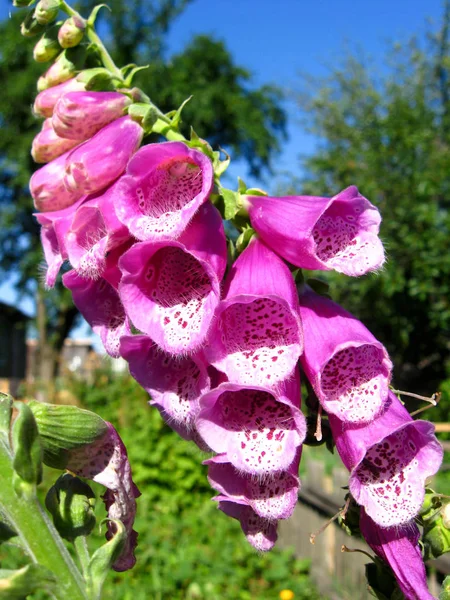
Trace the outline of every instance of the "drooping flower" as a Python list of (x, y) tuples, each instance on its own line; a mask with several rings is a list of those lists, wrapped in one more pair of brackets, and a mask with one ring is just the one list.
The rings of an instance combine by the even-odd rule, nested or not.
[(46, 163), (52, 161), (73, 148), (79, 143), (78, 141), (64, 138), (57, 135), (53, 128), (51, 119), (46, 119), (44, 122), (40, 133), (36, 135), (33, 141), (31, 153), (34, 161), (38, 163)]
[(289, 377), (296, 365), (303, 348), (303, 338), (298, 309), (298, 298), (292, 276), (286, 265), (259, 239), (253, 238), (248, 246), (233, 265), (225, 283), (224, 297), (219, 306), (213, 329), (209, 338), (209, 343), (205, 350), (209, 362), (226, 374), (230, 381), (244, 385), (270, 387)]
[(183, 354), (195, 352), (203, 345), (220, 298), (220, 283), (226, 267), (226, 244), (222, 221), (217, 209), (208, 202), (202, 206), (188, 228), (178, 240), (136, 243), (121, 259), (119, 265), (123, 275), (119, 290), (124, 307), (134, 325), (146, 334), (168, 353)]
[(367, 329), (362, 323), (331, 300), (317, 294), (306, 286), (299, 298), (305, 345), (305, 350), (300, 360), (306, 375), (312, 385), (319, 400), (327, 412), (335, 415), (344, 421), (355, 423), (369, 422), (379, 414), (388, 396), (388, 388), (391, 376), (392, 365), (385, 348)]
[(46, 286), (50, 288), (55, 285), (56, 278), (63, 263), (68, 257), (66, 245), (66, 236), (77, 208), (83, 203), (84, 199), (83, 197), (74, 204), (65, 209), (52, 212), (38, 213), (34, 215), (41, 226), (41, 241), (47, 266), (45, 281)]
[(245, 386), (233, 383), (223, 383), (200, 398), (201, 410), (196, 422), (199, 433), (211, 449), (220, 454), (225, 452), (229, 461), (240, 472), (258, 476), (263, 479), (289, 469), (295, 459), (306, 433), (305, 419), (300, 410), (300, 383), (297, 370), (292, 378), (279, 384), (277, 391), (257, 386)]
[(337, 450), (344, 464), (350, 472), (349, 489), (357, 503), (364, 507), (367, 513), (377, 525), (387, 528), (406, 524), (418, 514), (424, 499), (424, 487), (426, 479), (437, 472), (442, 461), (443, 451), (434, 434), (434, 426), (427, 421), (413, 420), (394, 393), (389, 392), (388, 400), (381, 415), (366, 425), (344, 423), (334, 415), (329, 414), (329, 421)]
[(360, 530), (366, 541), (379, 558), (385, 561), (393, 571), (399, 586), (406, 600), (434, 600), (434, 596), (428, 590), (426, 573), (424, 563), (419, 545), (420, 533), (416, 524), (412, 521), (400, 527), (383, 528), (376, 524), (362, 509), (360, 515)]
[(175, 239), (179, 237), (201, 205), (207, 200), (211, 192), (213, 183), (213, 170), (211, 162), (203, 153), (192, 149), (180, 142), (166, 142), (158, 144), (150, 144), (140, 149), (128, 164), (126, 174), (121, 180), (116, 200), (116, 210), (119, 218), (136, 238), (143, 241), (157, 241)]
[(120, 340), (122, 336), (131, 334), (130, 324), (115, 286), (110, 281), (119, 281), (120, 273), (116, 265), (106, 268), (113, 273), (104, 273), (104, 277), (95, 280), (82, 278), (73, 269), (63, 276), (63, 283), (72, 293), (74, 303), (82, 315), (91, 326), (94, 332), (100, 336), (106, 351), (109, 355), (116, 358), (120, 356), (119, 352)]
[(117, 185), (116, 183), (107, 189), (87, 198), (75, 213), (66, 234), (66, 246), (69, 259), (72, 266), (81, 276), (95, 279), (101, 276), (105, 268), (107, 254), (113, 249), (130, 239), (130, 235), (126, 227), (117, 219), (114, 209), (114, 196)]
[(300, 486), (298, 472), (301, 450), (299, 450), (296, 457), (287, 470), (276, 473), (273, 477), (259, 479), (237, 470), (230, 462), (226, 454), (221, 454), (203, 462), (208, 466), (208, 480), (211, 486), (220, 493), (212, 500), (221, 501), (231, 501), (235, 503), (250, 506), (259, 517), (273, 521), (280, 519), (286, 519), (291, 516), (298, 501), (298, 494)]
[(202, 394), (209, 390), (210, 383), (206, 368), (200, 357), (175, 357), (162, 351), (148, 336), (140, 335), (122, 337), (120, 343), (120, 354), (128, 363), (131, 374), (136, 380), (149, 394), (151, 398), (150, 403), (158, 409), (169, 426), (185, 439), (199, 442), (199, 437), (195, 425), (195, 420), (200, 410), (199, 399)]
[(76, 147), (66, 158), (64, 184), (69, 191), (77, 191), (83, 194), (90, 194), (101, 190), (114, 181), (123, 173), (130, 158), (135, 153), (141, 142), (143, 135), (143, 130), (140, 125), (129, 117), (125, 116), (118, 119), (103, 128), (90, 139)]
[[(69, 458), (66, 468), (79, 476), (87, 478), (105, 486), (107, 490), (103, 498), (110, 519), (118, 519), (124, 524), (127, 531), (127, 540), (121, 554), (112, 566), (115, 571), (124, 571), (132, 568), (136, 561), (134, 554), (134, 550), (137, 544), (138, 533), (133, 530), (133, 526), (136, 512), (136, 500), (141, 494), (132, 479), (131, 468), (129, 463), (126, 449), (115, 428), (107, 422), (108, 429), (105, 435), (91, 444), (70, 451)], [(113, 523), (108, 523), (107, 540), (114, 536), (114, 527)]]
[(256, 549), (261, 552), (266, 552), (272, 549), (277, 540), (277, 522), (270, 521), (257, 515), (251, 507), (246, 505), (240, 504), (224, 498), (219, 501), (218, 508), (227, 515), (238, 520), (245, 535), (249, 543)]
[(75, 77), (65, 82), (55, 86), (47, 88), (39, 93), (36, 98), (33, 106), (33, 110), (36, 115), (48, 118), (52, 117), (54, 108), (59, 99), (65, 94), (72, 91), (81, 91), (85, 90), (85, 83), (78, 81)]
[(384, 261), (384, 250), (378, 235), (381, 219), (378, 209), (362, 196), (355, 186), (350, 186), (332, 198), (308, 196), (295, 196), (275, 198), (260, 196), (247, 196), (246, 201), (252, 226), (264, 242), (277, 253), (291, 263), (299, 267), (312, 270), (334, 270), (352, 276), (358, 276), (380, 268)]
[(125, 107), (131, 103), (131, 98), (119, 92), (101, 92), (77, 91), (66, 93), (60, 97), (54, 108), (52, 119), (52, 124), (57, 135), (80, 142), (87, 140), (111, 122), (123, 116)]
[(48, 163), (36, 171), (32, 176), (30, 180), (30, 191), (33, 198), (36, 209), (42, 212), (55, 211), (63, 209), (72, 205), (84, 195), (84, 192), (76, 187), (71, 190), (67, 189), (64, 183), (64, 177), (66, 164), (66, 160), (72, 151), (69, 151)]

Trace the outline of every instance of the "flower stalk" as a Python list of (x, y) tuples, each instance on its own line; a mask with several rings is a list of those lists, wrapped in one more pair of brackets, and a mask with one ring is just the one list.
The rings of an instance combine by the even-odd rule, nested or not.
[(56, 592), (53, 597), (59, 600), (88, 600), (83, 579), (79, 571), (60, 537), (36, 497), (18, 497), (12, 486), (14, 472), (13, 467), (13, 458), (11, 453), (4, 443), (0, 443), (0, 511), (6, 518), (20, 538), (22, 544), (32, 561), (50, 570), (57, 578)]

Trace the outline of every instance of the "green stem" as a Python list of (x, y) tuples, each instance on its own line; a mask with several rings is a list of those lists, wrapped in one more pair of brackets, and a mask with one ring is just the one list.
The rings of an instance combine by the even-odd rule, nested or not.
[[(88, 19), (86, 27), (86, 33), (88, 38), (97, 48), (102, 60), (104, 67), (108, 69), (117, 79), (123, 82), (124, 80), (121, 70), (117, 67), (105, 46), (95, 30), (94, 23)], [(78, 18), (83, 21), (85, 21), (81, 15), (63, 0), (62, 0), (60, 8), (70, 16)]]
[(93, 25), (88, 23), (86, 30), (87, 36), (90, 41), (95, 44), (100, 55), (104, 66), (106, 68), (119, 80), (123, 82), (124, 80), (121, 70), (116, 66), (113, 60), (108, 51), (104, 45), (101, 39), (96, 32)]
[(90, 556), (88, 550), (86, 538), (85, 536), (78, 536), (74, 541), (74, 545), (81, 567), (83, 574), (86, 578), (88, 568), (90, 561)]
[(55, 595), (58, 600), (88, 600), (83, 579), (60, 537), (48, 517), (37, 498), (31, 498), (19, 497), (14, 491), (12, 482), (14, 472), (12, 466), (12, 456), (4, 444), (0, 443), (0, 511), (7, 519), (18, 534), (27, 553), (34, 562), (46, 567), (58, 578), (58, 590)]
[(158, 133), (164, 136), (167, 140), (172, 141), (186, 141), (185, 136), (179, 132), (171, 128), (169, 124), (168, 124), (160, 118), (158, 119), (152, 128), (152, 132)]

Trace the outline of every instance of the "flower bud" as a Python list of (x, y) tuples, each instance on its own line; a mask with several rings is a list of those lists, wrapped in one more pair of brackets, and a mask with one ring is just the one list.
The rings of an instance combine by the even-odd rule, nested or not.
[(47, 30), (35, 46), (33, 52), (33, 57), (36, 62), (46, 62), (51, 60), (57, 56), (61, 50), (57, 37), (57, 27), (53, 26)]
[(430, 509), (423, 520), (424, 522), (424, 527), (422, 539), (424, 545), (426, 561), (430, 558), (437, 558), (443, 554), (450, 551), (450, 503), (446, 502), (443, 506), (439, 506), (441, 500), (434, 496), (433, 509)]
[(58, 136), (54, 129), (53, 130), (51, 119), (46, 119), (42, 126), (42, 130), (35, 137), (32, 143), (31, 155), (36, 163), (47, 163), (57, 158), (66, 152), (70, 150), (79, 143), (77, 140), (73, 140)]
[(27, 15), (25, 19), (21, 25), (21, 34), (25, 37), (32, 37), (41, 33), (44, 31), (44, 26), (38, 22), (35, 16), (35, 10), (31, 10)]
[(95, 495), (90, 486), (77, 477), (75, 477), (68, 473), (66, 473), (59, 477), (55, 484), (51, 487), (47, 494), (45, 501), (46, 507), (53, 517), (55, 527), (61, 536), (69, 541), (73, 541), (76, 537), (89, 535), (97, 522), (94, 513), (95, 499)]
[(13, 6), (18, 7), (26, 7), (32, 4), (33, 0), (13, 0)]
[(51, 67), (38, 79), (37, 88), (39, 92), (64, 82), (74, 77), (77, 71), (81, 69), (84, 63), (85, 55), (85, 48), (79, 47), (72, 49), (67, 49), (63, 52), (60, 55)]
[(59, 31), (58, 36), (58, 40), (62, 48), (71, 48), (77, 46), (82, 40), (86, 26), (86, 22), (78, 16), (72, 16), (64, 22)]
[(30, 401), (28, 404), (35, 418), (38, 428), (43, 448), (45, 464), (54, 468), (66, 468), (70, 451), (93, 443), (103, 437), (108, 430), (106, 422), (94, 413), (74, 406), (56, 405), (34, 401)]
[(40, 0), (37, 4), (35, 10), (35, 17), (38, 23), (42, 25), (46, 25), (50, 23), (55, 20), (59, 12), (60, 6), (60, 0)]
[(81, 91), (85, 89), (85, 84), (74, 78), (58, 85), (44, 90), (37, 95), (33, 107), (34, 114), (43, 117), (52, 117), (54, 107), (61, 96), (70, 91)]
[(115, 87), (113, 78), (109, 70), (100, 66), (96, 68), (86, 69), (77, 75), (76, 80), (84, 85), (84, 89), (88, 91), (115, 91)]
[(446, 503), (448, 504), (445, 504), (441, 511), (442, 521), (443, 525), (445, 528), (450, 530), (450, 503)]
[(125, 108), (130, 104), (130, 100), (126, 95), (116, 92), (92, 92), (70, 92), (64, 95), (56, 104), (52, 119), (53, 128), (58, 136), (75, 140), (84, 141), (89, 139), (104, 127), (113, 121), (123, 116)]
[(24, 496), (30, 497), (34, 496), (35, 486), (41, 482), (42, 478), (42, 447), (36, 422), (32, 413), (28, 405), (21, 402), (15, 402), (14, 407), (18, 409), (18, 414), (13, 424), (11, 437), (14, 456), (13, 462), (14, 476), (14, 486), (17, 493)]

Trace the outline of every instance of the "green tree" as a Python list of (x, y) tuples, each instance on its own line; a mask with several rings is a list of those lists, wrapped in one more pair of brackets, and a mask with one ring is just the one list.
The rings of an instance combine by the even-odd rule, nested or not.
[(433, 392), (449, 366), (450, 296), (450, 255), (448, 251), (450, 230), (450, 101), (449, 6), (447, 2), (442, 28), (437, 32), (429, 32), (425, 39), (412, 38), (407, 44), (394, 44), (379, 74), (365, 57), (347, 55), (339, 66), (334, 66), (326, 78), (307, 80), (298, 100), (304, 114), (306, 127), (320, 139), (317, 151), (304, 162), (305, 174), (301, 189), (306, 193), (333, 195), (350, 184), (356, 184), (362, 193), (378, 206), (383, 217), (381, 236), (386, 248), (388, 260), (383, 272), (356, 280), (331, 275), (333, 296), (364, 321), (387, 346), (396, 364), (394, 383), (407, 389)]
[[(112, 53), (119, 65), (136, 62), (149, 64), (149, 68), (138, 75), (135, 81), (164, 110), (176, 109), (190, 94), (195, 95), (183, 114), (186, 124), (193, 125), (198, 134), (225, 148), (235, 157), (243, 157), (254, 174), (270, 168), (270, 161), (285, 134), (285, 114), (280, 105), (280, 95), (276, 88), (268, 86), (253, 90), (250, 72), (236, 65), (224, 44), (205, 36), (194, 38), (184, 51), (168, 60), (163, 40), (172, 22), (191, 0), (132, 0), (126, 4), (119, 0), (112, 0), (109, 4), (113, 12), (103, 10), (98, 26), (108, 32)], [(0, 24), (0, 77), (7, 83), (0, 98), (0, 121), (3, 127), (0, 142), (0, 277), (13, 273), (19, 277), (17, 287), (25, 294), (32, 294), (36, 298), (41, 362), (40, 376), (48, 381), (57, 371), (59, 354), (64, 340), (76, 321), (77, 313), (67, 292), (59, 285), (48, 293), (38, 282), (43, 257), (40, 245), (38, 227), (32, 215), (33, 209), (28, 190), (28, 180), (35, 167), (30, 157), (31, 140), (40, 127), (30, 110), (35, 94), (35, 82), (45, 66), (35, 64), (31, 59), (33, 45), (38, 38), (27, 40), (20, 36), (19, 25), (25, 14), (21, 12)], [(81, 4), (83, 13), (87, 15), (94, 3), (90, 0)]]

